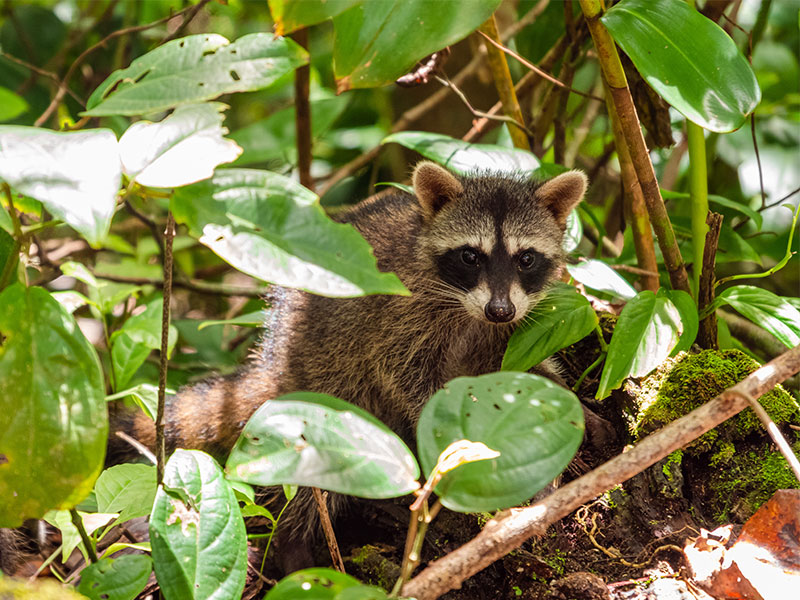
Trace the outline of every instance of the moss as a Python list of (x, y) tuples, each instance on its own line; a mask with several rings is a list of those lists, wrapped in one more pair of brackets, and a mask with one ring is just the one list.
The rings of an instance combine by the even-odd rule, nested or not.
[(679, 469), (682, 462), (683, 456), (682, 450), (677, 450), (667, 456), (666, 460), (662, 466), (662, 472), (667, 480), (669, 482), (673, 482), (675, 478), (675, 469)]
[[(680, 354), (676, 357), (668, 360), (642, 383), (641, 391), (642, 403), (638, 418), (634, 425), (634, 436), (639, 438), (688, 413), (737, 383), (761, 366), (747, 355), (737, 350), (715, 351), (707, 350), (695, 355)], [(721, 444), (740, 439), (761, 428), (761, 424), (754, 412), (749, 408), (697, 439), (686, 450), (695, 454), (715, 449)], [(776, 424), (800, 421), (800, 407), (791, 395), (779, 386), (759, 399)]]

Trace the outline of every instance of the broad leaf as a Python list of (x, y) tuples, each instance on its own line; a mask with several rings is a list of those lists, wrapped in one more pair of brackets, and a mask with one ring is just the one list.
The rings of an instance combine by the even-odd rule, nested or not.
[(141, 287), (133, 284), (117, 283), (102, 279), (98, 279), (90, 272), (86, 266), (77, 262), (69, 261), (62, 264), (60, 268), (63, 274), (76, 279), (87, 285), (90, 304), (94, 307), (103, 315), (109, 314), (115, 306), (132, 295), (137, 294)]
[[(158, 397), (158, 386), (147, 383), (142, 383), (132, 387), (121, 391), (106, 397), (106, 401), (116, 400), (126, 398), (131, 398), (140, 409), (152, 420), (156, 419)], [(176, 394), (175, 390), (167, 388), (166, 393), (167, 402)]]
[(155, 572), (164, 597), (168, 600), (223, 598), (238, 598), (244, 588), (247, 565), (246, 533), (235, 496), (217, 463), (209, 456), (199, 451), (177, 450), (167, 462), (164, 477), (164, 484), (158, 488), (150, 523), (150, 534)]
[(677, 309), (680, 315), (682, 326), (682, 330), (679, 341), (673, 349), (669, 356), (673, 356), (682, 351), (688, 351), (694, 343), (699, 329), (699, 318), (697, 306), (690, 294), (680, 290), (672, 290), (665, 288), (660, 288), (659, 293), (667, 297)]
[(102, 371), (95, 350), (81, 332), (72, 316), (43, 288), (13, 284), (0, 293), (0, 333), (3, 339), (0, 351), (0, 454), (0, 526), (16, 527), (26, 518), (38, 518), (51, 508), (70, 508), (87, 496), (103, 465), (108, 428)]
[(352, 576), (327, 568), (310, 568), (292, 573), (280, 581), (265, 595), (265, 600), (384, 600), (388, 598), (385, 591), (373, 586), (366, 586)]
[(591, 259), (581, 262), (576, 265), (567, 265), (567, 270), (573, 278), (588, 288), (606, 293), (617, 298), (628, 300), (634, 297), (637, 292), (627, 281), (605, 263), (599, 260)]
[(596, 397), (600, 399), (604, 398), (621, 384), (625, 378), (644, 376), (666, 359), (678, 343), (684, 329), (679, 311), (662, 288), (657, 295), (648, 290), (641, 292), (626, 305), (619, 317), (610, 342), (607, 356)]
[(502, 363), (502, 370), (507, 371), (526, 371), (561, 349), (578, 341), (590, 333), (598, 323), (598, 318), (587, 299), (571, 286), (558, 282), (528, 315), (522, 325), (515, 330), (510, 339)]
[(269, 8), (274, 22), (276, 35), (285, 35), (303, 27), (319, 23), (340, 13), (354, 5), (362, 2), (364, 0), (269, 0)]
[(8, 121), (13, 119), (27, 111), (29, 107), (25, 99), (5, 87), (0, 86), (0, 121)]
[(157, 123), (142, 120), (131, 125), (121, 137), (119, 143), (120, 156), (125, 174), (142, 185), (161, 188), (182, 186), (209, 178), (220, 164), (233, 162), (243, 151), (236, 143), (223, 137), (229, 131), (221, 125), (224, 118), (222, 112), (228, 107), (220, 102), (180, 106), (169, 116)]
[(790, 302), (762, 288), (746, 285), (741, 285), (728, 288), (716, 298), (714, 305), (719, 306), (725, 304), (729, 305), (748, 319), (771, 333), (785, 345), (790, 348), (800, 344), (800, 311)]
[(92, 246), (97, 247), (107, 234), (116, 204), (116, 195), (120, 188), (121, 170), (116, 137), (111, 130), (101, 129), (64, 133), (58, 133), (38, 128), (8, 125), (0, 127), (0, 179), (8, 183), (14, 191), (40, 201), (48, 211), (78, 231)]
[(97, 511), (105, 513), (119, 513), (118, 522), (122, 523), (133, 518), (150, 514), (156, 492), (156, 472), (154, 466), (142, 464), (121, 464), (106, 469), (100, 476), (95, 484), (95, 495), (97, 503)]
[(560, 473), (572, 459), (583, 437), (583, 415), (580, 403), (573, 393), (545, 378), (526, 373), (503, 372), (475, 377), (464, 377), (452, 380), (425, 405), (417, 427), (417, 440), (421, 463), (425, 473), (430, 473), (442, 452), (452, 443), (459, 440), (479, 441), (501, 454), (498, 458), (465, 464), (447, 473), (435, 489), (443, 504), (450, 509), (465, 512), (489, 511), (514, 506), (530, 498)]
[(176, 221), (187, 225), (191, 234), (236, 268), (252, 276), (281, 285), (296, 287), (327, 296), (355, 296), (374, 293), (408, 293), (394, 274), (379, 272), (369, 246), (351, 225), (335, 223), (326, 216), (319, 205), (317, 196), (290, 179), (271, 172), (245, 169), (224, 169), (215, 174), (212, 179), (176, 190), (171, 205)]
[[(145, 361), (152, 350), (161, 349), (161, 335), (163, 300), (159, 299), (149, 303), (144, 311), (127, 319), (121, 328), (111, 335), (111, 354), (114, 378), (114, 389), (117, 390), (126, 386), (138, 369)], [(170, 324), (168, 335), (168, 354), (170, 354), (177, 340), (178, 334), (177, 329)]]
[(409, 71), (422, 58), (464, 38), (490, 17), (501, 0), (464, 0), (460, 2), (431, 2), (427, 0), (405, 0), (388, 2), (364, 2), (334, 17), (334, 68), (338, 91), (384, 85), (392, 82)]
[[(723, 224), (720, 230), (716, 260), (718, 264), (730, 262), (749, 261), (761, 264), (761, 258), (752, 245), (729, 225)], [(689, 217), (670, 217), (677, 234), (684, 238), (679, 243), (679, 248), (683, 256), (693, 256), (690, 221)], [(657, 245), (655, 252), (659, 252)]]
[(116, 558), (104, 558), (97, 562), (87, 566), (80, 574), (81, 580), (77, 588), (80, 593), (92, 600), (134, 600), (144, 588), (148, 581), (152, 568), (152, 559), (146, 555), (127, 555)]
[(312, 486), (361, 497), (382, 498), (401, 496), (418, 488), (419, 469), (413, 455), (399, 437), (367, 412), (339, 399), (321, 394), (295, 393), (266, 403), (251, 417), (230, 455), (226, 468), (231, 476), (254, 485), (294, 484)]
[(488, 144), (473, 144), (441, 134), (412, 131), (405, 131), (391, 134), (383, 140), (383, 144), (393, 142), (398, 143), (421, 154), (458, 174), (466, 175), (478, 170), (513, 173), (522, 172), (531, 172), (538, 167), (539, 161), (532, 153), (517, 149)]
[(148, 114), (182, 105), (210, 100), (226, 93), (257, 90), (268, 86), (287, 73), (308, 62), (308, 54), (293, 41), (285, 38), (276, 38), (270, 33), (254, 33), (243, 37), (230, 44), (226, 38), (216, 34), (193, 35), (171, 41), (134, 60), (129, 67), (114, 72), (93, 92), (87, 103), (87, 110), (82, 115), (95, 116)]
[[(55, 510), (44, 514), (43, 519), (60, 531), (62, 540), (61, 551), (63, 564), (67, 562), (75, 548), (79, 548), (84, 557), (88, 560), (80, 535), (72, 520), (70, 511), (64, 510)], [(87, 513), (79, 510), (78, 513), (86, 533), (90, 534), (110, 523), (117, 517), (117, 513)]]
[(647, 83), (670, 104), (690, 120), (711, 131), (726, 132), (738, 129), (760, 101), (761, 93), (752, 69), (731, 38), (715, 23), (703, 16), (682, 0), (623, 0), (607, 11), (601, 19), (615, 40), (630, 58)]
[[(761, 214), (746, 204), (734, 201), (719, 195), (709, 194), (708, 197), (709, 202), (741, 213), (752, 219), (756, 226), (760, 232), (763, 222), (763, 218)], [(662, 196), (665, 200), (690, 200), (690, 193), (675, 192), (667, 190), (661, 190)]]

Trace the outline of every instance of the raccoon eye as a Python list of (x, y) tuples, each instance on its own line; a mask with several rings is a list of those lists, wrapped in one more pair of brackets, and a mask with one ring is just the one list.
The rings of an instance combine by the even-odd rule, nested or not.
[(525, 251), (519, 256), (518, 261), (521, 268), (526, 270), (531, 268), (535, 263), (535, 254), (530, 251)]
[(462, 250), (461, 259), (463, 263), (469, 266), (477, 266), (479, 260), (479, 256), (476, 250), (469, 248), (465, 248), (467, 249)]

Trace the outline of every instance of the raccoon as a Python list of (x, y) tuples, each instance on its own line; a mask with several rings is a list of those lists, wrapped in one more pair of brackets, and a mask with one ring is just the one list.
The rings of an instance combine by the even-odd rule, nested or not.
[[(412, 440), (414, 427), (426, 400), (452, 378), (498, 371), (509, 335), (560, 273), (564, 262), (562, 243), (568, 213), (583, 198), (588, 179), (579, 171), (567, 172), (541, 184), (525, 176), (480, 172), (467, 177), (454, 175), (432, 162), (421, 162), (413, 172), (414, 195), (397, 193), (364, 201), (345, 212), (340, 219), (353, 225), (372, 244), (379, 270), (395, 272), (410, 291), (411, 296), (370, 296), (336, 300), (290, 289), (274, 288), (271, 294), (265, 334), (250, 365), (235, 375), (203, 381), (180, 392), (167, 406), (166, 433), (168, 447), (198, 448), (222, 459), (232, 447), (249, 417), (262, 403), (286, 393), (302, 390), (331, 394), (366, 409), (407, 440)], [(319, 519), (308, 495), (291, 504), (278, 538), (306, 540), (315, 537)], [(122, 426), (135, 438), (152, 447), (155, 443), (152, 422), (139, 415)], [(330, 509), (335, 514), (342, 501), (333, 494)], [(551, 369), (541, 366), (540, 373), (557, 378)]]

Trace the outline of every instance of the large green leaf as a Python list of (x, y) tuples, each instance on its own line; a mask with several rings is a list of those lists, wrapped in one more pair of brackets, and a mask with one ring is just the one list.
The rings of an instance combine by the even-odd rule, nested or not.
[(119, 523), (141, 516), (145, 516), (150, 514), (156, 492), (156, 472), (154, 466), (143, 464), (121, 464), (109, 468), (103, 471), (95, 484), (95, 496), (97, 503), (97, 511), (103, 513), (119, 513), (118, 519)]
[(578, 293), (575, 288), (567, 284), (559, 283), (554, 286), (541, 301), (539, 301), (520, 327), (516, 329), (509, 340), (508, 347), (503, 358), (502, 367), (504, 371), (526, 371), (561, 349), (578, 341), (590, 333), (598, 323), (598, 318), (587, 299)]
[(399, 437), (367, 412), (337, 398), (321, 394), (295, 393), (266, 403), (251, 417), (229, 457), (226, 468), (233, 477), (254, 485), (274, 485), (287, 483), (312, 486), (366, 498), (386, 498), (404, 495), (418, 488), (419, 468), (413, 455)]
[(387, 136), (382, 143), (395, 142), (415, 151), (451, 170), (456, 173), (464, 175), (472, 173), (478, 169), (496, 172), (531, 172), (539, 166), (539, 162), (534, 154), (519, 149), (487, 144), (473, 144), (441, 134), (413, 131), (403, 131)]
[[(129, 318), (118, 331), (114, 332), (111, 337), (111, 355), (115, 380), (113, 389), (118, 390), (125, 387), (139, 368), (145, 361), (152, 350), (161, 349), (161, 333), (163, 300), (159, 299), (149, 303), (143, 312)], [(170, 325), (168, 333), (168, 354), (172, 351), (178, 336), (177, 330), (174, 326)]]
[(296, 287), (327, 296), (355, 296), (374, 293), (408, 293), (395, 274), (379, 272), (369, 246), (351, 225), (335, 223), (326, 216), (319, 205), (317, 196), (289, 178), (271, 172), (245, 169), (224, 169), (216, 173), (212, 179), (176, 190), (171, 205), (176, 221), (187, 225), (191, 234), (236, 268), (252, 276), (281, 285)]
[(275, 35), (285, 35), (303, 27), (319, 23), (340, 13), (356, 4), (360, 3), (364, 0), (269, 0), (269, 7), (275, 26)]
[(526, 373), (503, 372), (480, 376), (454, 379), (432, 397), (423, 410), (417, 428), (417, 439), (420, 458), (425, 473), (430, 473), (442, 452), (453, 442), (461, 440), (481, 442), (501, 455), (497, 458), (464, 464), (445, 474), (435, 489), (445, 507), (462, 512), (488, 511), (510, 507), (527, 500), (557, 476), (570, 462), (583, 438), (583, 414), (579, 400), (573, 393), (545, 378)]
[(760, 101), (761, 93), (752, 69), (731, 38), (717, 25), (697, 12), (684, 0), (623, 0), (606, 12), (601, 20), (650, 86), (669, 103), (690, 120), (711, 131), (726, 132), (738, 129)]
[(142, 185), (162, 188), (182, 186), (212, 177), (215, 168), (221, 164), (233, 162), (243, 151), (236, 143), (223, 137), (229, 131), (221, 125), (224, 118), (223, 112), (228, 106), (214, 102), (180, 106), (169, 116), (157, 123), (141, 120), (130, 126), (119, 140), (120, 157), (125, 174)]
[(666, 290), (662, 288), (657, 295), (648, 290), (641, 292), (626, 305), (619, 317), (608, 349), (608, 353), (596, 397), (602, 399), (619, 386), (626, 377), (637, 377), (645, 375), (667, 358), (678, 343), (684, 330), (681, 318), (681, 313), (671, 300)]
[(25, 99), (5, 87), (0, 86), (0, 121), (9, 121), (30, 109)]
[(133, 600), (144, 588), (148, 581), (152, 568), (152, 559), (146, 555), (127, 555), (116, 558), (104, 558), (97, 562), (89, 565), (80, 573), (81, 579), (77, 589), (81, 594), (93, 600)]
[(714, 306), (718, 307), (724, 304), (729, 305), (748, 319), (771, 333), (789, 348), (793, 347), (800, 343), (800, 311), (790, 302), (762, 288), (746, 285), (731, 287), (722, 292), (715, 300)]
[(232, 43), (222, 36), (215, 34), (193, 35), (171, 41), (134, 60), (129, 67), (114, 72), (93, 92), (87, 103), (87, 111), (80, 114), (92, 116), (125, 115), (131, 116), (162, 111), (179, 105), (206, 101), (225, 93), (257, 90), (268, 86), (285, 74), (308, 62), (308, 53), (290, 39), (276, 37), (267, 33), (254, 33), (243, 37)]
[[(720, 230), (716, 260), (718, 264), (730, 262), (749, 261), (761, 264), (761, 257), (751, 244), (729, 225), (723, 224)], [(676, 217), (671, 217), (675, 232), (682, 238), (679, 243), (679, 248), (683, 256), (693, 256), (690, 219), (686, 217)], [(657, 245), (655, 252), (659, 252)]]
[(244, 587), (247, 568), (246, 531), (235, 496), (217, 463), (208, 455), (199, 451), (177, 450), (167, 462), (163, 484), (157, 492), (150, 523), (150, 533), (155, 572), (164, 597), (168, 600), (239, 598)]
[(265, 600), (384, 600), (388, 598), (385, 591), (377, 587), (364, 585), (352, 576), (327, 568), (310, 568), (292, 573), (280, 581), (265, 595)]
[(45, 289), (15, 284), (0, 292), (0, 333), (4, 337), (0, 352), (0, 424), (0, 520), (0, 526), (17, 526), (26, 518), (40, 517), (50, 508), (70, 508), (87, 495), (103, 465), (108, 426), (104, 396), (103, 376), (95, 350), (80, 331), (74, 319)]
[(121, 170), (116, 137), (111, 130), (103, 129), (63, 133), (59, 133), (38, 128), (8, 125), (0, 127), (0, 179), (8, 183), (14, 191), (40, 201), (54, 215), (78, 231), (93, 246), (97, 247), (107, 234), (116, 204), (116, 195), (120, 188)]
[[(763, 218), (761, 214), (746, 204), (734, 201), (719, 195), (709, 194), (708, 197), (709, 202), (741, 213), (752, 219), (756, 226), (760, 231), (763, 223)], [(677, 199), (678, 200), (690, 200), (690, 193), (675, 192), (667, 190), (661, 190), (662, 196), (665, 200)]]
[(500, 0), (463, 0), (459, 2), (432, 2), (428, 0), (393, 0), (380, 2), (370, 1), (361, 3), (334, 17), (334, 70), (339, 91), (357, 88), (373, 87), (390, 83), (410, 70), (418, 60), (462, 39), (482, 24), (500, 4)]
[(604, 262), (594, 259), (590, 259), (581, 262), (576, 265), (567, 265), (568, 272), (574, 279), (589, 288), (606, 293), (617, 298), (628, 300), (636, 296), (636, 290), (621, 276)]

